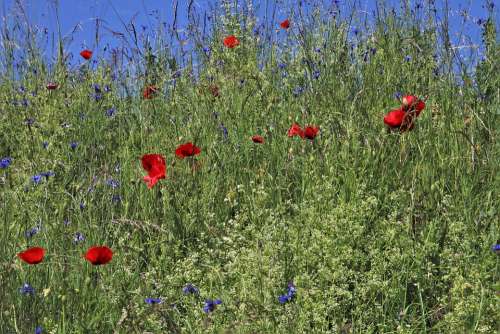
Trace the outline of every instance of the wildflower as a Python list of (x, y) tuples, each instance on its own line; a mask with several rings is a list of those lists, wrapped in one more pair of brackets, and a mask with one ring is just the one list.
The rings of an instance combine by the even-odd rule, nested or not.
[(288, 29), (290, 27), (290, 23), (289, 19), (285, 19), (284, 21), (280, 22), (280, 27), (283, 29)]
[(43, 332), (43, 328), (41, 326), (37, 326), (35, 329), (35, 334), (42, 334)]
[(151, 99), (155, 96), (158, 91), (158, 89), (156, 86), (150, 85), (151, 86), (147, 86), (143, 91), (143, 98), (146, 99)]
[(102, 265), (106, 264), (112, 260), (113, 254), (112, 250), (109, 248), (105, 246), (94, 246), (90, 248), (89, 248), (85, 255), (85, 259), (87, 260), (94, 265)]
[(64, 219), (63, 223), (65, 226), (69, 226), (71, 223), (72, 222), (68, 219)]
[(496, 243), (496, 244), (491, 247), (493, 248), (491, 248), (493, 252), (494, 252), (498, 255), (500, 255), (500, 244), (498, 243)]
[(119, 195), (115, 195), (117, 194), (113, 195), (111, 201), (112, 199), (112, 202), (116, 204), (116, 203), (120, 203), (122, 200), (121, 196)]
[(313, 73), (313, 78), (317, 80), (320, 76), (320, 72), (319, 70), (315, 70)]
[(5, 169), (9, 167), (12, 162), (12, 158), (10, 157), (5, 157), (0, 160), (0, 169)]
[(76, 244), (84, 241), (85, 239), (84, 235), (80, 232), (76, 232), (73, 239), (73, 243)]
[(50, 144), (46, 141), (43, 141), (42, 143), (42, 147), (45, 149), (47, 149), (49, 145)]
[(190, 283), (189, 283), (185, 285), (183, 289), (183, 293), (186, 295), (191, 294), (199, 294), (199, 289), (197, 287)]
[(288, 284), (287, 293), (284, 295), (280, 295), (278, 298), (278, 299), (281, 305), (293, 299), (296, 294), (296, 289), (292, 281)]
[(302, 87), (298, 86), (294, 88), (293, 92), (292, 92), (295, 97), (298, 97), (302, 92), (303, 94), (304, 88)]
[(36, 121), (32, 118), (26, 118), (25, 120), (25, 124), (29, 126), (33, 125), (35, 122)]
[(405, 113), (402, 107), (389, 112), (384, 118), (384, 123), (390, 127), (393, 128), (398, 128), (402, 123), (404, 116), (405, 118)]
[(58, 88), (58, 84), (56, 83), (51, 82), (47, 84), (46, 87), (49, 90), (54, 90)]
[(25, 232), (25, 237), (29, 239), (30, 238), (31, 238), (35, 235), (40, 232), (41, 228), (41, 226), (39, 225), (36, 226), (30, 229)]
[(228, 48), (234, 48), (240, 44), (239, 40), (233, 35), (231, 35), (225, 38), (224, 37), (223, 44)]
[(116, 110), (113, 106), (112, 108), (107, 109), (105, 113), (105, 114), (107, 117), (111, 117), (115, 114)]
[(31, 179), (35, 185), (39, 184), (42, 179), (42, 175), (38, 174), (33, 176), (32, 177)]
[(290, 128), (288, 131), (288, 137), (293, 137), (297, 135), (301, 137), (305, 136), (304, 135), (304, 132), (300, 126), (298, 124), (294, 123)]
[(255, 143), (261, 144), (264, 143), (264, 138), (262, 136), (258, 135), (255, 135), (251, 137), (252, 141)]
[(70, 144), (70, 148), (74, 150), (78, 147), (78, 142), (71, 142)]
[(35, 294), (35, 290), (30, 284), (26, 283), (24, 283), (22, 287), (20, 289), (20, 293), (24, 295), (33, 295)]
[(147, 188), (152, 188), (158, 181), (158, 180), (166, 178), (166, 164), (165, 160), (161, 155), (157, 154), (145, 154), (141, 159), (142, 166), (148, 173), (148, 175), (143, 177), (143, 179), (147, 184)]
[(107, 185), (114, 189), (118, 188), (120, 186), (120, 182), (111, 178), (106, 181), (106, 183)]
[(213, 299), (208, 299), (207, 301), (206, 299), (203, 309), (204, 312), (207, 313), (213, 312), (216, 308), (216, 306), (222, 304), (222, 301), (219, 299), (211, 300)]
[(83, 211), (85, 207), (85, 204), (82, 200), (82, 202), (80, 202), (79, 206), (81, 208), (79, 209)]
[(178, 147), (175, 152), (176, 156), (182, 159), (186, 157), (197, 155), (201, 153), (201, 149), (190, 142), (185, 143), (179, 146)]
[(403, 96), (402, 100), (403, 110), (407, 111), (416, 111), (417, 116), (419, 115), (421, 111), (425, 108), (425, 102), (424, 102), (417, 97), (412, 95), (405, 95), (407, 96)]
[(90, 50), (86, 49), (80, 52), (81, 57), (85, 59), (85, 60), (89, 60), (92, 56), (93, 52)]
[(228, 129), (223, 125), (225, 124), (221, 123), (220, 126), (221, 129), (223, 134), (224, 139), (227, 140), (228, 138)]
[(52, 171), (48, 171), (46, 172), (42, 172), (40, 175), (48, 179), (51, 176), (55, 176), (55, 173)]
[(210, 47), (203, 47), (203, 51), (207, 57), (210, 57), (211, 53), (211, 51)]
[(309, 126), (303, 129), (303, 136), (300, 137), (305, 138), (310, 140), (313, 140), (317, 135), (319, 131), (319, 127)]
[(45, 249), (44, 249), (40, 247), (33, 247), (17, 254), (18, 257), (23, 261), (29, 264), (37, 264), (43, 261), (43, 260), (45, 253)]
[(160, 298), (145, 298), (145, 302), (148, 304), (158, 304), (162, 303), (162, 299)]
[(412, 57), (408, 55), (405, 56), (405, 61), (408, 62), (410, 62), (412, 59)]

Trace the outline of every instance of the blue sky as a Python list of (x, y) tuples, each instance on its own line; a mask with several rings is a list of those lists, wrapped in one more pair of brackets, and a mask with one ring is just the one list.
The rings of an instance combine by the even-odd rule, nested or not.
[[(165, 22), (167, 26), (172, 24), (174, 0), (4, 0), (0, 12), (1, 16), (11, 17), (15, 11), (14, 2), (20, 1), (25, 9), (28, 20), (42, 30), (47, 29), (48, 42), (44, 51), (46, 55), (51, 55), (54, 48), (50, 39), (57, 34), (57, 23), (54, 4), (59, 2), (59, 16), (62, 36), (72, 36), (71, 42), (67, 44), (67, 51), (77, 54), (82, 48), (88, 48), (97, 51), (96, 57), (103, 53), (102, 48), (108, 43), (112, 46), (117, 43), (117, 38), (110, 30), (123, 33), (125, 30), (122, 22), (128, 22), (133, 18), (138, 30), (142, 29), (142, 26), (150, 28)], [(455, 45), (467, 45), (471, 43), (480, 44), (480, 27), (475, 23), (479, 19), (484, 19), (487, 12), (484, 7), (486, 0), (450, 0), (451, 6), (451, 24), (453, 41)], [(184, 28), (187, 22), (187, 7), (188, 0), (178, 0), (178, 29)], [(200, 14), (210, 7), (217, 6), (217, 2), (212, 0), (197, 0), (192, 3)], [(359, 12), (371, 13), (374, 8), (375, 0), (356, 0), (362, 3)], [(96, 32), (96, 19), (102, 20), (100, 34), (101, 38), (99, 48), (96, 48), (95, 36)], [(278, 18), (287, 18), (290, 6), (280, 5), (278, 9)], [(467, 25), (462, 25), (462, 12), (468, 12), (468, 21)], [(394, 0), (385, 0), (388, 4), (400, 8), (400, 1)], [(470, 41), (457, 39), (460, 33), (469, 37)], [(258, 15), (263, 18), (265, 10), (262, 5)], [(353, 1), (340, 0), (341, 7)], [(413, 6), (423, 0), (411, 0)], [(497, 0), (493, 0), (496, 12), (498, 12)], [(324, 4), (334, 2), (324, 0)], [(266, 1), (262, 0), (259, 4), (263, 5)], [(443, 0), (436, 0), (438, 4)], [(296, 3), (301, 0), (292, 0)], [(77, 56), (75, 60), (81, 61)], [(280, 2), (291, 2), (285, 0)]]

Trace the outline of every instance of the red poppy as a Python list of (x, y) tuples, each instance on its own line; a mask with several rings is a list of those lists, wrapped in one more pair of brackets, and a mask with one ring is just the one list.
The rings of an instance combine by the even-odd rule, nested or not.
[(82, 56), (85, 60), (89, 60), (92, 56), (93, 52), (90, 50), (86, 49), (80, 52), (81, 58)]
[(319, 127), (318, 127), (309, 126), (304, 129), (302, 138), (306, 138), (312, 140), (316, 137), (319, 131)]
[(262, 136), (258, 135), (255, 135), (251, 137), (252, 141), (255, 143), (263, 144), (264, 142), (264, 138)]
[(106, 264), (112, 260), (113, 254), (112, 250), (109, 248), (105, 246), (94, 246), (90, 248), (89, 248), (85, 255), (85, 259), (87, 260), (94, 265), (101, 265)]
[(233, 48), (239, 45), (240, 43), (238, 39), (233, 35), (229, 35), (231, 36), (226, 37), (223, 42), (224, 45), (229, 48)]
[(284, 29), (288, 29), (290, 27), (290, 23), (289, 19), (286, 19), (280, 23), (280, 27)]
[(300, 126), (298, 124), (294, 123), (290, 128), (288, 131), (288, 137), (292, 137), (297, 135), (301, 137), (302, 139), (304, 136), (304, 132)]
[(151, 85), (145, 88), (143, 92), (143, 98), (145, 99), (149, 99), (153, 98), (156, 94), (158, 90), (157, 86)]
[(49, 90), (54, 90), (58, 88), (58, 84), (51, 82), (47, 84), (46, 87)]
[(213, 97), (218, 97), (220, 96), (219, 87), (216, 85), (211, 85), (209, 88), (210, 91)]
[(201, 149), (190, 142), (186, 143), (178, 146), (178, 147), (175, 152), (176, 156), (182, 159), (186, 157), (197, 155), (201, 153)]
[(406, 113), (404, 111), (402, 107), (401, 108), (390, 111), (384, 118), (384, 123), (390, 127), (392, 128), (396, 128), (400, 127), (402, 123)]
[(45, 254), (45, 249), (40, 247), (33, 247), (17, 254), (18, 257), (25, 262), (29, 264), (36, 264), (41, 263), (43, 259)]
[(161, 155), (157, 154), (145, 154), (141, 159), (142, 165), (144, 169), (148, 172), (148, 175), (143, 177), (143, 179), (147, 184), (147, 188), (152, 188), (158, 181), (158, 180), (166, 178), (166, 164), (165, 160)]
[(417, 97), (412, 95), (407, 95), (402, 98), (402, 102), (403, 108), (406, 111), (411, 111), (415, 110), (417, 116), (419, 115), (421, 111), (425, 108), (425, 102), (421, 100)]

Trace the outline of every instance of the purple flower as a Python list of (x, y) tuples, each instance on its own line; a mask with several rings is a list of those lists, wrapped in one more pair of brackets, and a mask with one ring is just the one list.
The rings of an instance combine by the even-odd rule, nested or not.
[(293, 92), (292, 92), (295, 97), (297, 97), (301, 94), (303, 93), (304, 89), (303, 87), (299, 86), (298, 86), (294, 88)]
[(39, 184), (42, 179), (42, 175), (38, 174), (33, 176), (32, 177), (31, 179), (35, 185)]
[(105, 113), (107, 117), (111, 117), (115, 114), (116, 110), (113, 106), (112, 108), (107, 109)]
[(74, 150), (78, 147), (78, 142), (71, 142), (70, 144), (70, 148)]
[(12, 158), (10, 157), (5, 157), (0, 160), (0, 169), (6, 169), (12, 162)]
[(116, 204), (121, 202), (122, 200), (121, 196), (119, 195), (115, 195), (117, 194), (113, 195), (111, 201), (112, 199), (112, 202)]
[(73, 243), (76, 244), (84, 241), (85, 239), (84, 235), (80, 232), (76, 232), (73, 239)]
[(313, 73), (313, 78), (317, 80), (320, 76), (320, 72), (319, 70), (315, 70)]
[(116, 180), (112, 179), (108, 179), (106, 183), (107, 183), (107, 185), (114, 189), (118, 188), (120, 186), (120, 182)]
[(207, 299), (203, 308), (203, 310), (205, 313), (209, 313), (214, 311), (216, 308), (216, 306), (222, 304), (222, 301), (219, 299), (211, 300), (213, 299)]
[(41, 226), (39, 225), (36, 226), (30, 229), (25, 232), (25, 237), (29, 239), (30, 238), (31, 238), (35, 235), (40, 232), (41, 228)]
[(186, 295), (191, 294), (199, 294), (199, 289), (197, 287), (190, 283), (187, 283), (183, 289), (183, 293)]
[(290, 282), (288, 285), (287, 292), (285, 295), (280, 295), (278, 298), (279, 303), (282, 304), (286, 303), (286, 302), (290, 301), (295, 297), (296, 293), (296, 289), (294, 284), (292, 283), (294, 282)]
[(494, 245), (493, 245), (491, 249), (492, 249), (492, 251), (496, 253), (498, 255), (500, 255), (500, 244), (498, 243)]
[(20, 289), (20, 293), (24, 295), (33, 295), (35, 294), (35, 290), (30, 284), (26, 283), (24, 283), (22, 287)]
[(42, 334), (43, 332), (43, 328), (41, 326), (37, 326), (35, 329), (35, 334)]
[(46, 149), (48, 148), (49, 144), (47, 141), (43, 141), (42, 144), (43, 148)]
[(145, 298), (145, 302), (148, 304), (158, 304), (162, 303), (162, 299), (160, 298)]

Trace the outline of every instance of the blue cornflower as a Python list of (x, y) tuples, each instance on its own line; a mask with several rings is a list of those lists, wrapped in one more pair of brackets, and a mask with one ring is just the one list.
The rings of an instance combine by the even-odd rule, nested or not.
[(216, 306), (222, 304), (222, 301), (219, 299), (211, 300), (213, 299), (208, 299), (207, 301), (206, 299), (203, 309), (204, 312), (207, 313), (213, 312), (216, 308)]
[(406, 54), (405, 59), (406, 62), (410, 62), (412, 59), (413, 58), (409, 55), (407, 55)]
[(42, 175), (38, 174), (33, 176), (32, 176), (31, 180), (32, 180), (34, 184), (39, 184), (42, 179)]
[(283, 62), (284, 63), (279, 63), (278, 65), (279, 69), (283, 69), (286, 68), (287, 64)]
[(112, 108), (107, 109), (105, 113), (107, 115), (105, 116), (111, 117), (115, 114), (116, 110), (113, 106)]
[(402, 98), (402, 93), (400, 92), (395, 92), (394, 97), (399, 100)]
[(228, 130), (224, 125), (222, 122), (220, 125), (221, 131), (222, 129), (224, 139), (227, 140), (228, 138)]
[(203, 47), (203, 52), (207, 55), (205, 56), (210, 57), (211, 53), (211, 51), (210, 47)]
[(106, 183), (107, 183), (107, 185), (114, 189), (118, 188), (120, 186), (120, 182), (116, 180), (112, 179), (108, 179)]
[(52, 171), (48, 171), (46, 172), (42, 172), (40, 175), (47, 178), (47, 179), (51, 176), (55, 176), (55, 173)]
[(183, 292), (185, 295), (190, 294), (199, 294), (199, 289), (191, 283), (187, 283), (183, 289)]
[(113, 203), (119, 203), (123, 200), (122, 199), (120, 195), (115, 195), (117, 194), (113, 195), (111, 200), (112, 200)]
[(492, 246), (492, 251), (496, 253), (498, 255), (500, 255), (500, 244), (498, 243)]
[(25, 124), (29, 126), (33, 125), (35, 121), (33, 118), (28, 118), (26, 119), (25, 120)]
[(82, 200), (82, 203), (81, 201), (79, 205), (80, 209), (80, 210), (84, 210), (85, 208), (85, 204)]
[(39, 225), (36, 226), (30, 229), (25, 232), (25, 237), (29, 239), (30, 238), (31, 238), (35, 235), (40, 232), (41, 228), (41, 226)]
[(319, 70), (315, 70), (313, 73), (313, 78), (317, 80), (320, 76), (320, 72)]
[(41, 326), (37, 326), (35, 329), (35, 334), (42, 334), (43, 332), (43, 328)]
[(148, 304), (159, 304), (163, 302), (161, 298), (145, 298), (145, 302)]
[(35, 294), (35, 290), (30, 284), (26, 283), (24, 283), (22, 287), (20, 289), (20, 293), (24, 295), (33, 295)]
[(12, 162), (12, 158), (10, 157), (5, 157), (0, 160), (0, 169), (6, 169)]
[(109, 85), (105, 85), (104, 87), (104, 91), (107, 92), (113, 91), (112, 90), (112, 89)]
[(293, 92), (292, 92), (295, 97), (298, 97), (302, 92), (303, 94), (304, 88), (300, 86), (299, 86), (298, 86), (294, 88)]
[(42, 147), (45, 149), (47, 149), (49, 145), (50, 144), (46, 141), (43, 141), (42, 143)]
[(293, 298), (296, 294), (296, 289), (294, 284), (292, 283), (294, 282), (290, 282), (288, 285), (287, 292), (285, 295), (280, 295), (278, 298), (278, 302), (279, 300), (280, 304), (283, 304), (293, 299)]
[(83, 242), (85, 240), (85, 236), (80, 232), (76, 232), (74, 237), (73, 239), (73, 243), (78, 244), (76, 243)]
[(175, 71), (172, 75), (172, 78), (175, 79), (180, 78), (182, 73), (181, 70), (179, 70)]
[(78, 142), (71, 142), (70, 144), (70, 148), (74, 150), (78, 147)]
[(100, 93), (102, 92), (99, 84), (93, 84), (93, 86), (95, 93)]

